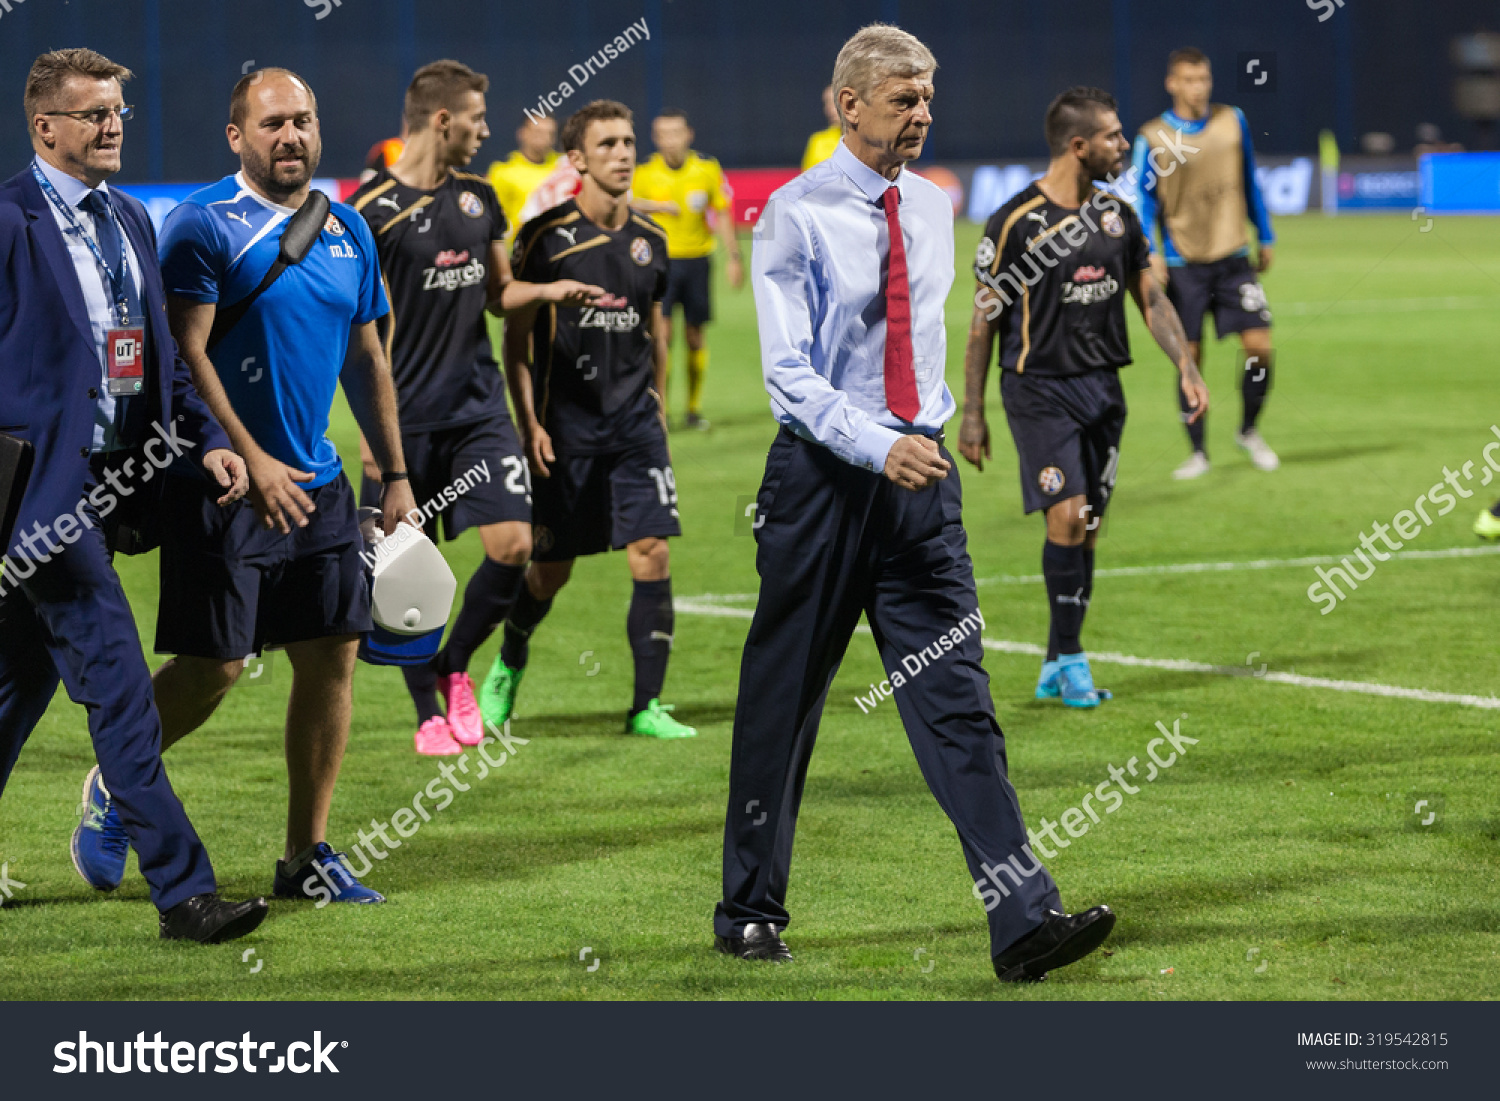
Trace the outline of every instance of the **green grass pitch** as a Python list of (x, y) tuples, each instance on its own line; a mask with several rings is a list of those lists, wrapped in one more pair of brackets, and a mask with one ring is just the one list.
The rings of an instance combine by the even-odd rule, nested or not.
[[(679, 613), (666, 697), (701, 736), (664, 744), (621, 736), (632, 671), (624, 630), (629, 574), (618, 555), (583, 560), (536, 640), (513, 731), (530, 741), (393, 851), (365, 878), (391, 899), (380, 908), (278, 903), (257, 935), (217, 948), (161, 944), (135, 860), (117, 893), (97, 896), (75, 876), (66, 853), (83, 775), (93, 761), (83, 713), (60, 694), (23, 753), (0, 808), (0, 859), (24, 886), (0, 915), (0, 995), (8, 999), (762, 998), (769, 999), (1421, 999), (1493, 997), (1500, 966), (1500, 766), (1496, 710), (1146, 665), (1096, 662), (1096, 678), (1117, 696), (1092, 714), (1032, 700), (1036, 656), (989, 651), (993, 695), (1027, 822), (1054, 819), (1150, 741), (1160, 720), (1199, 740), (1184, 757), (1049, 862), (1070, 907), (1109, 901), (1121, 917), (1108, 949), (1032, 988), (999, 987), (955, 835), (923, 784), (891, 703), (864, 714), (854, 700), (880, 672), (870, 637), (857, 634), (831, 693), (807, 786), (790, 891), (792, 966), (755, 966), (715, 955), (711, 948), (743, 617)], [(1169, 477), (1185, 453), (1169, 367), (1131, 311), (1136, 364), (1123, 374), (1131, 411), (1099, 569), (1351, 554), (1362, 530), (1391, 517), (1494, 439), (1494, 315), (1500, 303), (1500, 220), (1309, 216), (1281, 219), (1277, 266), (1266, 278), (1280, 360), (1263, 432), (1285, 461), (1278, 473), (1257, 473), (1231, 443), (1239, 409), (1232, 343), (1209, 349), (1211, 474), (1191, 484)], [(1492, 613), (1500, 593), (1500, 557), (1392, 559), (1328, 616), (1306, 597), (1312, 566), (1100, 576), (1084, 637), (1089, 650), (1488, 697), (1498, 687)], [(717, 594), (720, 608), (749, 609), (756, 588), (751, 537), (735, 534), (737, 509), (755, 492), (773, 427), (761, 385), (751, 294), (719, 287), (706, 406), (713, 430), (672, 435), (685, 535), (671, 548), (678, 601)], [(291, 671), (280, 654), (262, 677), (235, 690), (211, 722), (167, 755), (168, 768), (231, 896), (268, 892), (285, 825), (282, 724)], [(1044, 643), (1045, 603), (1039, 573), (1042, 522), (1021, 516), (1013, 450), (992, 383), (989, 403), (996, 455), (982, 475), (963, 465), (967, 525), (989, 640)], [(358, 668), (354, 723), (330, 829), (335, 848), (409, 801), (439, 770), (412, 751), (413, 713), (397, 670)], [(948, 384), (959, 394), (977, 228), (960, 223), (958, 277), (948, 309)], [(1475, 491), (1409, 543), (1415, 551), (1478, 546), (1468, 526), (1500, 488)], [(148, 646), (155, 630), (156, 561), (118, 562)], [(472, 532), (444, 549), (463, 583), (481, 554)], [(353, 423), (340, 401), (334, 431), (347, 463), (357, 462)], [(670, 397), (675, 420), (684, 405), (680, 345)], [(1439, 814), (1426, 828), (1412, 810), (1421, 797)], [(471, 670), (482, 677), (499, 640), (490, 641)]]

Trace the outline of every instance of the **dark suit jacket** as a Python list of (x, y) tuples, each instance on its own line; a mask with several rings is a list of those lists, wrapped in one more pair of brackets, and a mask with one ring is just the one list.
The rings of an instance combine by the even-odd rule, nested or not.
[[(49, 526), (58, 516), (76, 509), (88, 474), (97, 400), (89, 394), (101, 385), (102, 371), (75, 269), (49, 203), (29, 167), (0, 186), (0, 430), (29, 440), (35, 449), (35, 463), (7, 553), (15, 552), (20, 537), (36, 523)], [(195, 390), (168, 328), (154, 229), (141, 202), (112, 187), (114, 203), (142, 269), (142, 304), (149, 317), (146, 374), (147, 424), (160, 424), (194, 446), (184, 453), (198, 466), (207, 451), (232, 445)], [(126, 487), (139, 485), (151, 464), (138, 455)], [(149, 426), (141, 445), (160, 436)], [(123, 454), (110, 463), (119, 467)]]

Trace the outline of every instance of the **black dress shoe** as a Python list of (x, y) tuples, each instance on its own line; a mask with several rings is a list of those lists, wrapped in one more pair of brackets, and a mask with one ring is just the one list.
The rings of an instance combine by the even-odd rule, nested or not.
[(206, 944), (214, 944), (242, 937), (257, 928), (270, 910), (264, 896), (236, 903), (223, 900), (214, 892), (194, 896), (160, 914), (160, 939), (184, 939)]
[(1076, 962), (1102, 945), (1114, 926), (1116, 917), (1107, 905), (1099, 905), (1079, 914), (1071, 915), (1049, 910), (1043, 924), (1021, 940), (992, 959), (997, 978), (1006, 982), (1040, 981), (1049, 970)]
[(765, 960), (773, 962), (790, 962), (794, 958), (773, 925), (762, 923), (750, 923), (745, 928), (743, 937), (715, 936), (715, 947), (719, 952), (750, 960)]

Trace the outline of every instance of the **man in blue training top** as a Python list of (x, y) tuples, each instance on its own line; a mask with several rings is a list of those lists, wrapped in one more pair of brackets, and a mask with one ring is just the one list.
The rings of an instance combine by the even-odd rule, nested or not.
[[(1238, 332), (1244, 350), (1242, 379), (1243, 417), (1235, 440), (1259, 470), (1275, 471), (1280, 459), (1261, 437), (1256, 426), (1271, 386), (1274, 355), (1270, 340), (1271, 313), (1257, 274), (1268, 270), (1273, 258), (1274, 232), (1256, 177), (1254, 156), (1248, 123), (1239, 108), (1210, 102), (1212, 77), (1209, 59), (1198, 49), (1186, 48), (1171, 53), (1165, 85), (1173, 100), (1172, 108), (1143, 125), (1134, 143), (1133, 162), (1138, 211), (1152, 249), (1152, 276), (1165, 287), (1189, 340), (1192, 359), (1201, 366), (1203, 316), (1212, 308), (1217, 337)], [(1206, 417), (1190, 420), (1185, 398), (1177, 395), (1194, 452), (1173, 473), (1179, 480), (1199, 477), (1210, 469), (1205, 442)], [(1253, 221), (1257, 231), (1257, 257), (1251, 267), (1246, 221)], [(1157, 251), (1153, 238), (1159, 226), (1162, 246)]]
[(325, 840), (327, 817), (349, 730), (352, 678), (359, 637), (372, 627), (354, 494), (327, 431), (334, 392), (339, 383), (384, 475), (383, 526), (389, 533), (415, 505), (406, 479), (392, 380), (374, 322), (388, 313), (374, 241), (363, 218), (337, 202), (303, 262), (284, 271), (210, 350), (215, 313), (250, 296), (277, 258), (282, 231), (307, 198), (322, 149), (314, 95), (304, 81), (284, 69), (266, 69), (243, 77), (233, 89), (227, 137), (242, 170), (195, 193), (168, 215), (159, 244), (170, 327), (199, 391), (249, 467), (251, 499), (220, 510), (204, 479), (172, 476), (165, 497), (156, 651), (176, 655), (153, 675), (164, 749), (207, 721), (253, 655), (268, 647), (284, 647), (294, 670), (285, 741), (289, 786), (286, 847), (273, 879), (276, 897), (381, 903), (382, 895), (361, 885)]

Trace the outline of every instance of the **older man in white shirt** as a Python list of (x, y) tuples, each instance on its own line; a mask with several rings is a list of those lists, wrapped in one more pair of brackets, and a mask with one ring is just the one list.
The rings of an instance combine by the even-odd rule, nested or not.
[(956, 405), (945, 383), (944, 305), (954, 278), (953, 210), (944, 192), (903, 167), (919, 155), (930, 127), (935, 59), (920, 41), (895, 27), (873, 24), (844, 44), (833, 73), (844, 137), (832, 156), (774, 193), (756, 229), (752, 266), (765, 381), (781, 431), (772, 445), (757, 502), (759, 600), (745, 647), (735, 721), (724, 859), (724, 896), (714, 915), (717, 949), (745, 959), (788, 960), (786, 895), (797, 811), (825, 697), (862, 611), (867, 615), (888, 677), (875, 690), (894, 700), (928, 785), (957, 828), (978, 898), (988, 911), (994, 969), (1002, 981), (1034, 981), (1098, 948), (1115, 923), (1108, 906), (1066, 915), (1052, 878), (1033, 854), (1007, 769), (1003, 740), (981, 663), (983, 627), (961, 520), (961, 489), (942, 432)]

